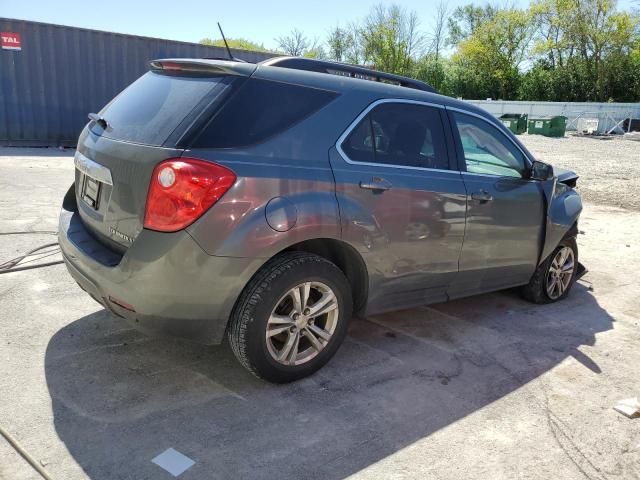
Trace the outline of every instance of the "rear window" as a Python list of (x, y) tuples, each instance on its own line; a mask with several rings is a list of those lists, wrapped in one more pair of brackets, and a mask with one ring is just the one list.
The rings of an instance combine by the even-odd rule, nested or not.
[(326, 105), (336, 97), (337, 93), (331, 91), (272, 81), (250, 78), (215, 116), (194, 141), (193, 146), (203, 148), (229, 148), (246, 146), (262, 142), (275, 135), (286, 130)]
[(148, 72), (128, 87), (101, 111), (101, 115), (108, 123), (109, 127), (105, 130), (95, 123), (91, 127), (93, 132), (110, 138), (149, 145), (163, 145), (175, 129), (194, 111), (199, 111), (229, 88), (232, 79), (228, 76), (213, 77), (191, 76), (175, 76), (154, 72)]

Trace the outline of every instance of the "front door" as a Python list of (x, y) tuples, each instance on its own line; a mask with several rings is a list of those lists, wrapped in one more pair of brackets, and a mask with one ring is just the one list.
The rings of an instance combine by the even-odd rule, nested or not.
[(459, 163), (467, 193), (467, 208), (465, 236), (460, 261), (460, 271), (449, 291), (450, 298), (499, 289), (527, 283), (536, 268), (542, 242), (543, 224), (545, 215), (542, 189), (538, 181), (527, 178), (528, 162), (524, 154), (508, 136), (485, 118), (450, 110), (449, 115), (458, 152)]
[(358, 249), (367, 263), (370, 278), (369, 313), (401, 308), (446, 299), (446, 289), (458, 270), (458, 260), (463, 238), (466, 194), (460, 172), (450, 168), (456, 159), (449, 159), (446, 134), (443, 125), (444, 109), (412, 102), (382, 101), (362, 114), (329, 155), (336, 180), (336, 190), (341, 215), (343, 238)]

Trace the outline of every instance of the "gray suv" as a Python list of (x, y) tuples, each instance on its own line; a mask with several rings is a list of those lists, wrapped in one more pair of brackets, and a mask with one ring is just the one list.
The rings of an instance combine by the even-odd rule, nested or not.
[(66, 194), (60, 218), (59, 239), (67, 269), (80, 286), (114, 315), (127, 319), (143, 331), (166, 333), (209, 344), (219, 344), (226, 336), (238, 360), (255, 375), (272, 382), (287, 382), (307, 376), (328, 362), (344, 339), (353, 313), (371, 314), (406, 308), (519, 286), (525, 298), (540, 304), (564, 299), (584, 268), (578, 263), (577, 222), (582, 207), (573, 172), (560, 172), (534, 158), (510, 131), (486, 111), (438, 94), (422, 82), (344, 64), (281, 57), (257, 65), (223, 60), (171, 59), (150, 62), (150, 70), (91, 118), (79, 138), (75, 161), (75, 183)]

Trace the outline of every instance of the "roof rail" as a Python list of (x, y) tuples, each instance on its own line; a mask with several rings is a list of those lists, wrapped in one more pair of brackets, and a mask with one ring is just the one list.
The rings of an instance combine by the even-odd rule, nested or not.
[(374, 70), (369, 68), (337, 62), (299, 57), (275, 57), (260, 62), (261, 65), (274, 66), (299, 70), (311, 71), (316, 72), (361, 79), (400, 86), (434, 93), (438, 93), (436, 89), (424, 82), (406, 77)]

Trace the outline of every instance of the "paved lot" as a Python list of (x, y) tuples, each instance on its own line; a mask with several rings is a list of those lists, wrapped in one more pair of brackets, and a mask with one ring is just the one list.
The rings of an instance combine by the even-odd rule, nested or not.
[[(611, 409), (619, 399), (640, 395), (640, 309), (637, 304), (640, 249), (639, 212), (587, 204), (581, 226), (581, 259), (592, 270), (565, 301), (551, 306), (532, 306), (508, 291), (381, 316), (354, 320), (346, 343), (326, 368), (312, 377), (292, 385), (274, 386), (255, 380), (236, 363), (228, 347), (200, 347), (176, 341), (147, 338), (106, 313), (74, 284), (62, 265), (0, 275), (0, 424), (56, 479), (172, 479), (150, 460), (171, 446), (196, 461), (179, 479), (240, 478), (354, 478), (627, 479), (640, 478), (640, 420), (629, 420)], [(71, 155), (45, 150), (0, 150), (0, 263), (56, 238), (46, 233), (11, 235), (7, 232), (55, 230), (59, 204), (73, 176)], [(40, 478), (0, 436), (0, 478), (16, 480)]]

